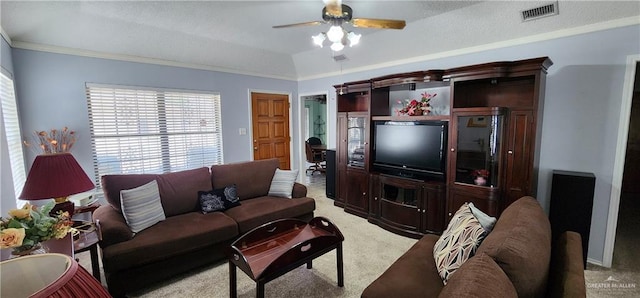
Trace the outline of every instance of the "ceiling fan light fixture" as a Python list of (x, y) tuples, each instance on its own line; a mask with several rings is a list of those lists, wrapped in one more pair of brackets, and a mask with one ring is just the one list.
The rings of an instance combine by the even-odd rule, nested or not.
[(343, 46), (342, 42), (335, 42), (333, 43), (332, 43), (331, 47), (330, 47), (332, 51), (336, 52), (340, 51), (344, 48), (344, 44)]
[(323, 43), (326, 38), (326, 37), (325, 33), (319, 33), (319, 34), (312, 36), (313, 42), (316, 45), (322, 48), (323, 47)]
[(347, 37), (349, 41), (349, 46), (352, 47), (358, 44), (360, 40), (361, 36), (361, 34), (358, 34), (353, 32), (349, 32), (347, 35)]
[(335, 43), (340, 42), (343, 37), (344, 37), (344, 31), (342, 27), (334, 25), (335, 26), (331, 26), (331, 27), (326, 34), (328, 39), (333, 43)]

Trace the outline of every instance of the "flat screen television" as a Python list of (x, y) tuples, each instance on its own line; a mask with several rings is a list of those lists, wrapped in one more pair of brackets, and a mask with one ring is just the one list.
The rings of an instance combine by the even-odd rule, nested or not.
[(380, 172), (393, 175), (424, 180), (429, 178), (444, 179), (446, 164), (446, 154), (448, 123), (443, 121), (375, 121), (374, 125), (373, 168)]

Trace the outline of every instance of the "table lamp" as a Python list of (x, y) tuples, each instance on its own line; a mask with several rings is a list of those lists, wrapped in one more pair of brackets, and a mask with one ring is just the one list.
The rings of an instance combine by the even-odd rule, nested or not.
[(111, 296), (101, 283), (69, 256), (55, 253), (31, 255), (0, 262), (1, 279), (0, 297), (30, 297), (34, 298), (55, 297), (77, 297), (110, 298)]
[(58, 153), (52, 154), (38, 155), (35, 160), (30, 170), (21, 194), (18, 199), (25, 200), (38, 200), (54, 198), (57, 203), (50, 214), (55, 214), (58, 210), (67, 211), (71, 217), (74, 212), (74, 206), (73, 202), (67, 200), (68, 196), (90, 190), (94, 188), (94, 184), (86, 174), (73, 156), (69, 153)]

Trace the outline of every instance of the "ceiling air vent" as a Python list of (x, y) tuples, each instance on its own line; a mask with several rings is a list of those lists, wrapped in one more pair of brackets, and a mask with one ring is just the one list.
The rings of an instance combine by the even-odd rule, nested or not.
[(344, 54), (339, 55), (333, 56), (334, 61), (336, 62), (340, 62), (348, 59), (347, 58)]
[(556, 15), (558, 14), (558, 2), (554, 2), (546, 5), (531, 9), (523, 11), (521, 11), (521, 14), (523, 21), (528, 21), (545, 17)]

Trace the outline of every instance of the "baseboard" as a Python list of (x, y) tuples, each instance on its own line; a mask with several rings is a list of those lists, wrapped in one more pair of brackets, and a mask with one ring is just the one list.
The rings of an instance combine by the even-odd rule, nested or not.
[(605, 266), (604, 266), (602, 261), (591, 258), (587, 258), (587, 262), (592, 264), (595, 265), (603, 267), (607, 267)]

